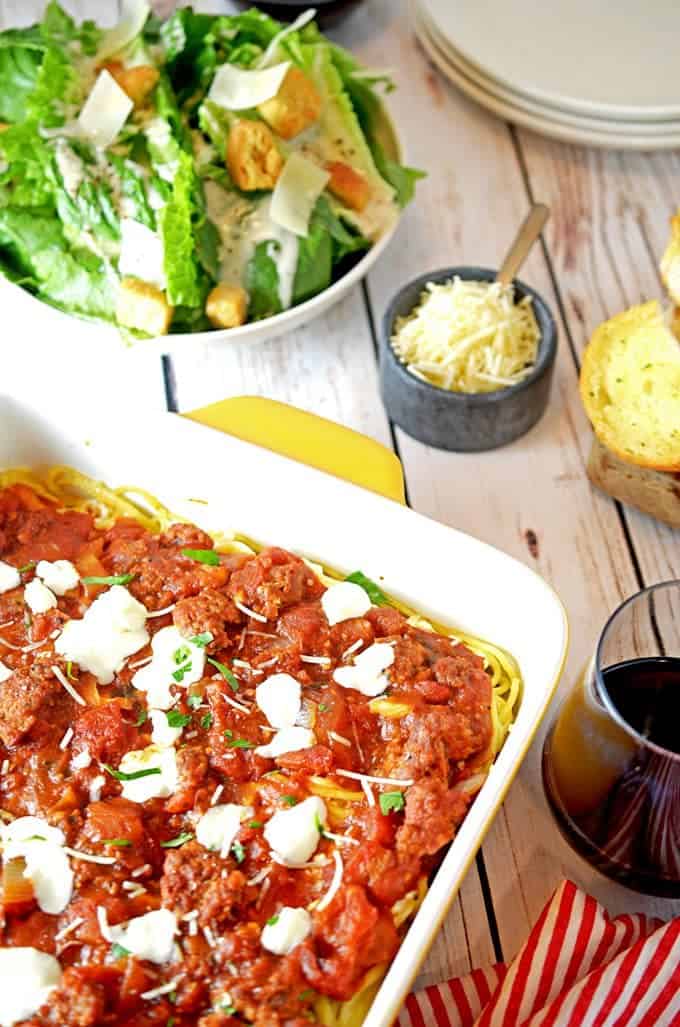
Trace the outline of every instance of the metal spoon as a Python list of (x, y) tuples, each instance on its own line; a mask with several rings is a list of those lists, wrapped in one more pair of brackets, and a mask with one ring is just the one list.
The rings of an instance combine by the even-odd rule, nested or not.
[(511, 284), (540, 234), (550, 215), (550, 210), (547, 205), (540, 203), (534, 203), (531, 208), (526, 218), (517, 233), (504, 260), (496, 276), (496, 281), (507, 287)]

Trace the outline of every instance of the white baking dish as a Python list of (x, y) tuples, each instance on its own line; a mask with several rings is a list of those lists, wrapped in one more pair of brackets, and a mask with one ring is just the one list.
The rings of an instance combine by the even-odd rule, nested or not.
[(0, 467), (68, 463), (113, 485), (137, 484), (154, 493), (171, 508), (209, 529), (230, 527), (263, 542), (273, 542), (347, 572), (359, 568), (384, 584), (385, 590), (441, 622), (452, 624), (507, 648), (518, 659), (526, 686), (517, 720), (487, 780), (456, 836), (365, 1020), (365, 1027), (391, 1027), (426, 953), (530, 743), (558, 681), (565, 660), (568, 632), (565, 612), (557, 596), (544, 581), (524, 565), (476, 539), (432, 521), (392, 501), (281, 456), (169, 413), (135, 421), (122, 409), (112, 422), (98, 411), (49, 418), (0, 395)]

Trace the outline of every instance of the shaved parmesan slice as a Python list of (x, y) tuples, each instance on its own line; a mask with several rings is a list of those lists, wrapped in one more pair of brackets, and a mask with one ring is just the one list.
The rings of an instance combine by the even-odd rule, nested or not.
[(122, 0), (121, 7), (121, 15), (117, 24), (103, 34), (97, 53), (98, 59), (106, 58), (122, 50), (142, 32), (150, 12), (150, 6), (143, 0)]
[(284, 28), (271, 40), (262, 56), (258, 62), (258, 67), (263, 68), (267, 67), (276, 55), (276, 53), (280, 45), (287, 36), (302, 29), (306, 25), (316, 17), (316, 10), (312, 8), (305, 11), (300, 15), (291, 23)]
[(160, 772), (122, 782), (122, 797), (134, 802), (142, 803), (154, 798), (164, 798), (174, 794), (179, 784), (175, 748), (161, 748), (156, 745), (151, 745), (142, 750), (134, 750), (124, 754), (118, 769), (125, 774), (133, 774), (158, 768)]
[(12, 675), (13, 671), (7, 667), (0, 661), (0, 683), (2, 683), (9, 679)]
[(67, 560), (59, 560), (52, 562), (42, 560), (36, 565), (36, 574), (55, 595), (62, 596), (79, 585), (80, 577), (74, 564)]
[(283, 907), (271, 921), (264, 926), (261, 936), (261, 943), (264, 948), (277, 955), (287, 955), (308, 936), (312, 928), (312, 918), (305, 908), (298, 907)]
[(109, 940), (120, 945), (136, 957), (160, 964), (169, 961), (173, 955), (175, 934), (178, 928), (176, 915), (167, 909), (159, 909), (133, 919), (122, 925), (108, 926)]
[(57, 601), (56, 597), (51, 590), (44, 585), (39, 579), (35, 578), (25, 587), (24, 594), (24, 601), (33, 614), (42, 614), (46, 612), (57, 605)]
[(293, 153), (289, 158), (276, 184), (271, 200), (271, 218), (278, 225), (301, 237), (308, 236), (310, 218), (319, 197), (325, 188), (330, 178), (329, 174), (298, 153)]
[(106, 148), (114, 142), (133, 108), (133, 102), (108, 71), (104, 70), (99, 75), (78, 117), (78, 123), (81, 131), (97, 147)]
[(246, 70), (230, 64), (225, 64), (219, 68), (214, 77), (208, 96), (209, 100), (230, 111), (244, 110), (256, 107), (276, 96), (291, 65), (289, 60), (269, 68), (257, 70)]
[(325, 825), (327, 821), (327, 813), (325, 803), (317, 796), (310, 796), (301, 803), (288, 809), (279, 810), (269, 819), (264, 829), (264, 837), (272, 849), (287, 865), (305, 864), (316, 850), (320, 837), (320, 825)]
[(67, 622), (55, 643), (55, 652), (95, 675), (100, 683), (107, 684), (112, 681), (115, 673), (122, 669), (125, 660), (148, 643), (149, 635), (145, 628), (146, 610), (123, 586), (114, 585), (96, 599), (86, 611), (82, 619), (73, 619)]
[(321, 597), (321, 604), (330, 627), (345, 620), (364, 616), (371, 608), (371, 601), (367, 593), (360, 585), (347, 581), (343, 581), (330, 586)]
[(278, 729), (293, 727), (301, 711), (301, 687), (298, 681), (290, 675), (285, 673), (273, 674), (263, 682), (257, 686), (255, 694), (257, 705), (264, 714), (271, 726)]
[(344, 870), (343, 860), (340, 853), (337, 848), (333, 850), (333, 854), (335, 865), (333, 877), (328, 890), (316, 907), (317, 911), (321, 911), (327, 907), (332, 901), (340, 887), (342, 881)]
[(121, 233), (121, 243), (118, 270), (122, 276), (130, 276), (157, 286), (160, 290), (165, 290), (167, 283), (164, 265), (165, 256), (163, 243), (158, 234), (145, 225), (130, 218), (123, 218), (120, 223)]
[(212, 806), (199, 820), (196, 826), (196, 840), (207, 849), (220, 852), (223, 858), (227, 856), (239, 831), (242, 820), (247, 816), (252, 815), (252, 808), (233, 804)]
[(22, 859), (26, 862), (23, 876), (31, 881), (37, 903), (43, 912), (54, 915), (61, 913), (67, 906), (72, 896), (74, 875), (68, 858), (63, 848), (65, 837), (59, 829), (51, 827), (46, 821), (37, 817), (22, 817), (3, 827), (1, 833), (4, 860)]
[(255, 754), (267, 758), (275, 758), (286, 753), (309, 748), (315, 744), (315, 735), (310, 729), (297, 726), (293, 726), (280, 729), (268, 744), (255, 748)]
[(173, 701), (173, 696), (170, 690), (173, 684), (185, 687), (200, 681), (204, 673), (206, 656), (204, 649), (188, 640), (173, 625), (159, 630), (153, 638), (151, 646), (153, 655), (152, 661), (137, 671), (132, 679), (132, 686), (147, 693), (149, 704), (156, 709), (165, 710), (169, 709)]
[(334, 681), (343, 687), (354, 689), (369, 697), (375, 697), (383, 693), (389, 684), (389, 679), (383, 672), (394, 663), (394, 649), (387, 643), (375, 643), (356, 656), (354, 665), (337, 668), (333, 674)]
[(61, 977), (61, 966), (54, 956), (30, 947), (0, 948), (0, 1026), (11, 1027), (32, 1017), (47, 1000), (55, 987), (59, 984)]
[(21, 584), (21, 577), (18, 570), (14, 567), (6, 562), (0, 561), (0, 594), (11, 590), (17, 587)]

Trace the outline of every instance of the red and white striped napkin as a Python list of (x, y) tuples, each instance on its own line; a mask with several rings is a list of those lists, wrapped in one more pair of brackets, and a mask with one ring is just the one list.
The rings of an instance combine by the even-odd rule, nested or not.
[(549, 902), (519, 953), (508, 966), (500, 964), (410, 995), (395, 1027), (680, 1027), (680, 917), (667, 923), (641, 915), (626, 915), (610, 918), (603, 906), (569, 881), (563, 883)]

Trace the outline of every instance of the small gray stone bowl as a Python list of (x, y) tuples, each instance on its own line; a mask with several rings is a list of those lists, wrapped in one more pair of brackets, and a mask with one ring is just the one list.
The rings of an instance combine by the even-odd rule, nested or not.
[(495, 281), (496, 271), (486, 268), (462, 266), (441, 269), (420, 276), (401, 288), (389, 305), (382, 321), (380, 336), (380, 384), (383, 401), (389, 417), (410, 436), (433, 447), (460, 452), (480, 452), (506, 445), (526, 433), (543, 415), (548, 402), (557, 348), (557, 332), (555, 322), (548, 306), (536, 291), (518, 280), (513, 281), (517, 300), (530, 295), (540, 334), (537, 361), (530, 374), (519, 384), (487, 393), (471, 394), (451, 392), (425, 382), (411, 374), (395, 354), (390, 342), (396, 320), (414, 310), (427, 283), (442, 283), (458, 276), (464, 280)]

